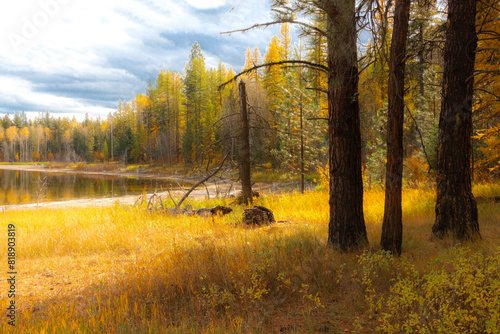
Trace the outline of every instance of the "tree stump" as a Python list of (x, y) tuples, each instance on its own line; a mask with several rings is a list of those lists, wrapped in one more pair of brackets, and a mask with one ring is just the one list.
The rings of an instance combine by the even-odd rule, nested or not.
[(245, 209), (243, 215), (243, 222), (248, 225), (257, 225), (259, 226), (264, 225), (268, 225), (276, 222), (272, 211), (264, 207), (260, 206), (254, 206), (253, 208)]

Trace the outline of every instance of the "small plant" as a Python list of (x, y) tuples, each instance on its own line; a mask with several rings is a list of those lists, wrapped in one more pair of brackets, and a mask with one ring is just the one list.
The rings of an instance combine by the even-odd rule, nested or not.
[(36, 187), (35, 191), (37, 198), (37, 209), (39, 206), (40, 200), (46, 197), (48, 188), (48, 178), (46, 173), (41, 173), (37, 178), (35, 183)]

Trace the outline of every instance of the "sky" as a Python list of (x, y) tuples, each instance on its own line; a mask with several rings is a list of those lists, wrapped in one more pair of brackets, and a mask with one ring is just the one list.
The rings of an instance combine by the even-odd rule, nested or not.
[(183, 74), (193, 44), (196, 40), (202, 48), (207, 68), (216, 67), (220, 59), (227, 67), (232, 66), (235, 71), (241, 70), (245, 59), (244, 52), (248, 47), (258, 46), (263, 55), (272, 36), (278, 33), (279, 27), (253, 30), (245, 33), (221, 34), (221, 32), (244, 28), (271, 20), (271, 14), (268, 0), (25, 0), (21, 1), (4, 1), (0, 6), (0, 116), (23, 111), (31, 118), (48, 110), (54, 116), (84, 119), (86, 112), (91, 117), (105, 117), (116, 109), (119, 99), (128, 101), (144, 91), (149, 81), (153, 82), (162, 68)]

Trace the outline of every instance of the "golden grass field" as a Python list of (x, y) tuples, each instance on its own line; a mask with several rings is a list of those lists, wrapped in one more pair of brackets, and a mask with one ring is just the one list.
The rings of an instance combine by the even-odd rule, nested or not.
[[(415, 309), (416, 299), (402, 308), (391, 298), (398, 295), (399, 281), (409, 285), (419, 282), (426, 274), (444, 269), (453, 275), (458, 269), (453, 267), (454, 255), (464, 262), (469, 254), (480, 254), (482, 263), (489, 257), (494, 260), (500, 258), (500, 205), (489, 201), (479, 205), (479, 219), (483, 241), (454, 248), (452, 240), (430, 241), (431, 228), (434, 218), (434, 189), (423, 187), (405, 189), (403, 197), (404, 225), (403, 258), (395, 259), (378, 251), (384, 200), (383, 190), (365, 191), (365, 216), (370, 245), (366, 250), (351, 254), (341, 254), (327, 247), (328, 195), (326, 191), (260, 197), (257, 203), (271, 209), (279, 223), (270, 226), (249, 228), (241, 224), (243, 208), (238, 206), (230, 215), (220, 218), (170, 217), (141, 208), (117, 205), (111, 207), (14, 211), (1, 212), (3, 236), (0, 241), (6, 244), (8, 223), (16, 225), (17, 321), (15, 330), (7, 324), (6, 311), (8, 304), (6, 278), (2, 280), (0, 333), (239, 333), (368, 333), (410, 331), (391, 327), (394, 322), (403, 322), (390, 316)], [(500, 308), (500, 300), (488, 295), (496, 291), (500, 295), (499, 271), (475, 268), (471, 275), (484, 275), (487, 279), (479, 292), (487, 301), (483, 314), (477, 314), (469, 299), (463, 301), (465, 315), (446, 311), (453, 326), (463, 326), (472, 333), (479, 328), (493, 328), (492, 333), (500, 332), (499, 310), (491, 321), (491, 308)], [(482, 184), (474, 187), (475, 196), (491, 197), (500, 195), (500, 185)], [(190, 202), (196, 208), (228, 203), (221, 200)], [(414, 321), (420, 333), (453, 332), (444, 330), (424, 331), (426, 324)], [(3, 274), (7, 271), (7, 254), (2, 250), (0, 261), (4, 265)], [(415, 291), (433, 282), (433, 277), (415, 287)], [(489, 320), (491, 325), (473, 326)], [(422, 306), (428, 301), (423, 293)]]

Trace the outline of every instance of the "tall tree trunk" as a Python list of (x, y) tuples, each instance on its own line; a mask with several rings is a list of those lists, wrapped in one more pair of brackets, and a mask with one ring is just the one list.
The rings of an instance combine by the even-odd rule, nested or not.
[(328, 65), (328, 89), (330, 177), (330, 214), (328, 243), (344, 251), (354, 250), (368, 243), (363, 211), (363, 187), (361, 165), (361, 147), (360, 120), (358, 96), (357, 39), (355, 13), (355, 0), (346, 1), (330, 0), (324, 2), (324, 9), (327, 15)]
[(472, 124), (472, 107), (474, 75), (475, 52), (477, 45), (477, 37), (475, 29), (475, 17), (477, 0), (448, 0), (448, 18), (444, 57), (444, 70), (442, 87), (442, 103), (439, 124), (439, 140), (438, 147), (436, 221), (432, 229), (433, 235), (440, 238), (450, 233), (456, 240), (475, 240), (480, 238), (478, 221), (477, 204), (471, 190), (471, 146)]
[(305, 149), (304, 144), (304, 140), (303, 107), (302, 92), (301, 90), (300, 97), (300, 150), (300, 171), (301, 175), (300, 188), (300, 192), (303, 194), (305, 190), (305, 160), (304, 162), (305, 156), (304, 151)]
[(425, 65), (424, 48), (425, 48), (424, 43), (424, 32), (423, 23), (422, 21), (418, 21), (418, 37), (419, 45), (418, 56), (418, 60), (419, 66), (417, 70), (417, 74), (419, 83), (419, 92), (422, 97), (424, 97), (425, 92), (424, 79), (424, 69)]
[(113, 120), (114, 119), (110, 118), (111, 119), (110, 126), (110, 138), (111, 154), (111, 161), (115, 160), (113, 158), (114, 147), (113, 132)]
[[(299, 72), (299, 87), (300, 91), (299, 102), (300, 139), (300, 172), (301, 176), (300, 185), (300, 192), (303, 194), (305, 190), (305, 160), (304, 129), (304, 114), (303, 105), (302, 74), (302, 70), (300, 67)], [(302, 46), (300, 46), (299, 49), (300, 54), (299, 59), (302, 59), (301, 53), (302, 51)]]
[(402, 203), (403, 151), (404, 96), (404, 83), (406, 48), (410, 8), (411, 0), (396, 0), (389, 66), (388, 99), (387, 146), (386, 181), (385, 194), (385, 205), (382, 229), (381, 244), (382, 249), (389, 251), (400, 256), (402, 243)]
[(246, 89), (244, 81), (240, 81), (239, 86), (240, 109), (241, 115), (241, 122), (242, 126), (241, 131), (241, 157), (240, 176), (242, 187), (242, 199), (245, 204), (252, 203), (251, 175), (250, 160), (249, 128), (249, 124), (247, 108), (247, 98)]

